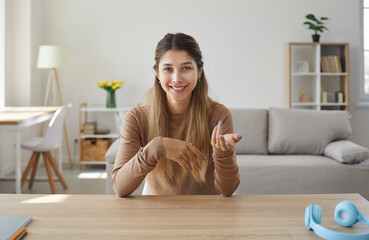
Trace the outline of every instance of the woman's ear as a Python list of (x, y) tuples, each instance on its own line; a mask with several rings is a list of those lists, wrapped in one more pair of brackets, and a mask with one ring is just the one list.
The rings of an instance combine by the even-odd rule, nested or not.
[(159, 79), (160, 82), (159, 72), (157, 71), (156, 71), (156, 75), (157, 79)]
[(198, 79), (201, 78), (203, 69), (203, 67), (201, 67), (198, 72)]

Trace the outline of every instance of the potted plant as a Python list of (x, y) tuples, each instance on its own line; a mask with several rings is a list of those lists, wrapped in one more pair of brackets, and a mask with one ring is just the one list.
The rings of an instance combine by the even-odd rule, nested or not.
[(306, 19), (310, 20), (303, 23), (304, 25), (308, 25), (309, 27), (307, 28), (313, 30), (315, 34), (313, 36), (312, 34), (313, 42), (319, 42), (320, 34), (319, 36), (318, 32), (323, 32), (324, 29), (328, 31), (328, 27), (327, 29), (324, 25), (326, 23), (322, 22), (328, 20), (328, 18), (326, 17), (321, 17), (319, 21), (313, 14), (308, 14), (307, 16), (306, 14)]

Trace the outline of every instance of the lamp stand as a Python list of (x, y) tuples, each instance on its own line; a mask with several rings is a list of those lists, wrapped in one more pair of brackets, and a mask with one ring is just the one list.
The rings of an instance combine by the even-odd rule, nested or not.
[[(47, 86), (46, 93), (44, 101), (44, 106), (47, 106), (50, 94), (50, 91), (51, 87), (53, 91), (53, 95), (52, 102), (55, 107), (56, 105), (56, 95), (58, 96), (58, 100), (60, 105), (62, 105), (62, 101), (60, 87), (57, 76), (57, 73), (55, 68), (51, 68), (49, 74)], [(73, 169), (73, 165), (70, 148), (69, 143), (67, 130), (65, 122), (64, 121), (63, 125), (65, 140), (66, 145), (67, 149), (70, 168)], [(40, 136), (44, 135), (43, 134), (43, 131), (44, 125), (42, 124), (40, 131)]]

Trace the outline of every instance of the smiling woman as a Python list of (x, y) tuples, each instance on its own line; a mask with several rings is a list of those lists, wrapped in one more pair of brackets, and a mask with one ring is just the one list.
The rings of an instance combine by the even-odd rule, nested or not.
[(224, 106), (211, 100), (208, 96), (208, 86), (203, 67), (202, 55), (198, 43), (191, 36), (181, 33), (167, 34), (157, 45), (155, 53), (155, 67), (156, 75), (153, 88), (149, 91), (147, 104), (133, 109), (128, 113), (122, 123), (121, 140), (112, 175), (112, 184), (117, 195), (122, 197), (131, 194), (146, 177), (147, 194), (222, 194), (230, 197), (236, 189), (240, 181), (234, 148), (235, 144), (241, 140), (241, 135), (233, 133), (233, 125), (231, 115), (228, 109)]
[(156, 74), (158, 78), (162, 88), (165, 92), (167, 97), (167, 101), (171, 103), (168, 105), (170, 113), (177, 114), (184, 114), (187, 108), (191, 98), (192, 92), (197, 85), (197, 79), (200, 79), (202, 68), (198, 69), (194, 60), (186, 51), (168, 50), (164, 55), (161, 60)]

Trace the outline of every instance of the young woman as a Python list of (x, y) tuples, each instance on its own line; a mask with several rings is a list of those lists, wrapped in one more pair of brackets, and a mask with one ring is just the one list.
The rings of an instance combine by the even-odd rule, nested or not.
[(149, 91), (147, 104), (133, 109), (126, 114), (122, 124), (121, 139), (112, 174), (112, 185), (117, 195), (121, 197), (129, 195), (139, 187), (142, 182), (146, 177), (147, 194), (160, 195), (193, 194), (222, 194), (226, 196), (232, 196), (240, 181), (234, 148), (236, 143), (241, 140), (241, 135), (233, 133), (233, 125), (230, 111), (224, 106), (211, 100), (208, 96), (208, 86), (203, 68), (202, 55), (198, 44), (191, 36), (181, 33), (176, 34), (167, 34), (157, 45), (155, 53), (155, 66), (156, 76), (153, 88)]

